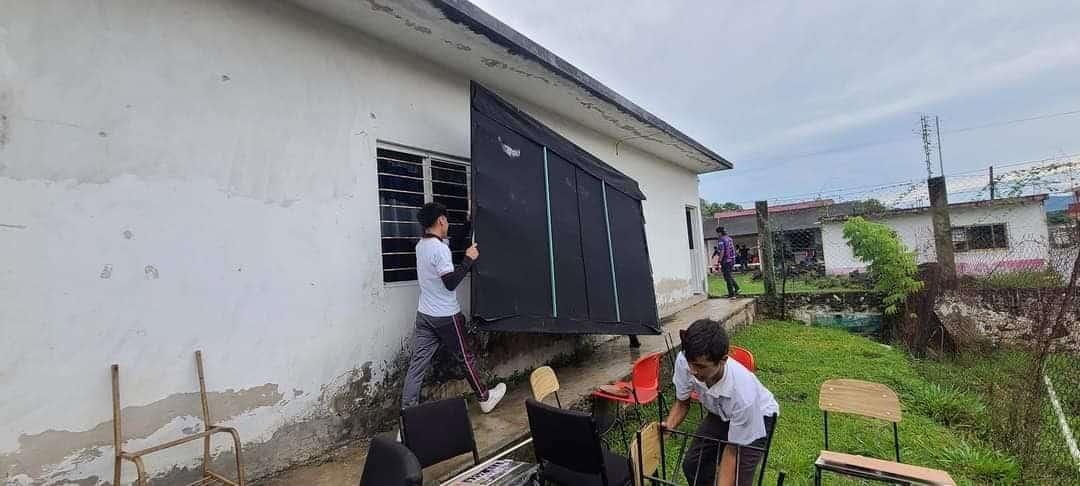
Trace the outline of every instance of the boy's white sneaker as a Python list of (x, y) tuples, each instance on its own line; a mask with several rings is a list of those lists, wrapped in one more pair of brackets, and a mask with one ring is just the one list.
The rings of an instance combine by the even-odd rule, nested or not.
[(489, 396), (486, 401), (481, 401), (480, 405), (482, 412), (486, 414), (491, 412), (501, 400), (504, 396), (506, 392), (506, 384), (501, 382), (488, 391)]

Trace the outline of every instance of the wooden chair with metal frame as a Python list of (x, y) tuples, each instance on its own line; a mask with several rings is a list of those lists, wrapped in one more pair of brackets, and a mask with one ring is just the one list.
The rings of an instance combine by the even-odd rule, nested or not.
[[(685, 440), (689, 438), (700, 438), (718, 443), (717, 454), (714, 463), (719, 465), (722, 449), (721, 445), (733, 443), (717, 439), (708, 438), (677, 430), (662, 431), (659, 423), (654, 422), (647, 425), (638, 431), (630, 446), (631, 462), (634, 472), (634, 486), (646, 486), (647, 484), (672, 486), (678, 484), (674, 481), (667, 479), (666, 462), (665, 432), (677, 436), (682, 436)], [(777, 486), (782, 486), (786, 477), (786, 472), (779, 471), (777, 481)], [(760, 465), (761, 473), (758, 478), (758, 486), (762, 484), (765, 466), (764, 460)], [(766, 449), (753, 446), (738, 446), (764, 452)], [(681, 451), (677, 463), (681, 463), (683, 459)], [(655, 475), (659, 469), (660, 476)]]
[[(113, 406), (114, 462), (114, 484), (121, 484), (121, 469), (124, 460), (135, 463), (137, 474), (137, 486), (146, 486), (149, 479), (142, 457), (164, 450), (201, 439), (204, 443), (202, 473), (199, 479), (188, 486), (222, 484), (236, 486), (246, 485), (242, 457), (242, 448), (238, 431), (233, 428), (214, 424), (211, 418), (207, 396), (201, 351), (196, 351), (195, 356), (203, 418), (203, 431), (188, 435), (172, 441), (134, 452), (128, 452), (123, 449), (123, 442), (119, 382), (119, 365), (115, 364), (111, 365)], [(227, 434), (232, 437), (237, 480), (231, 480), (210, 469), (211, 461), (211, 439), (214, 434)]]
[[(926, 484), (948, 486), (955, 484), (948, 472), (901, 463), (898, 424), (902, 419), (901, 407), (897, 394), (891, 389), (883, 384), (851, 379), (831, 379), (822, 384), (819, 397), (819, 408), (823, 411), (824, 448), (815, 463), (815, 484), (820, 486), (823, 470), (871, 480), (902, 484)], [(892, 423), (896, 462), (829, 451), (829, 412), (856, 415)]]
[(533, 371), (530, 376), (530, 383), (533, 396), (536, 401), (543, 402), (549, 396), (554, 395), (555, 401), (559, 408), (562, 408), (561, 402), (558, 393), (560, 386), (556, 375), (553, 369), (549, 366), (541, 366)]

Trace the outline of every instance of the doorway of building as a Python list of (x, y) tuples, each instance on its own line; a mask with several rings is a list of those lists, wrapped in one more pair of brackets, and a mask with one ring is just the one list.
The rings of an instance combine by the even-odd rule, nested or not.
[(691, 269), (692, 286), (695, 294), (706, 293), (707, 285), (705, 274), (705, 253), (702, 247), (701, 222), (697, 208), (690, 206), (685, 207), (686, 226), (688, 241), (688, 247)]

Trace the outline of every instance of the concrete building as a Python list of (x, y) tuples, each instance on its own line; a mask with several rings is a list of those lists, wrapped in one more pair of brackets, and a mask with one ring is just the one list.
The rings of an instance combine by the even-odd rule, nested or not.
[[(1044, 206), (1045, 195), (1030, 196), (950, 204), (949, 210), (957, 271), (961, 274), (985, 274), (990, 272), (1040, 268), (1049, 263), (1049, 248), (1048, 231)], [(892, 210), (870, 216), (871, 221), (885, 224), (894, 229), (906, 246), (916, 252), (918, 263), (937, 261), (930, 208)], [(843, 236), (843, 226), (847, 216), (823, 218), (821, 223), (826, 272), (830, 274), (845, 274), (865, 268), (865, 263), (855, 257)]]
[[(788, 204), (773, 205), (769, 207), (769, 222), (789, 250), (789, 257), (798, 261), (809, 260), (821, 261), (822, 245), (821, 229), (818, 223), (822, 217), (845, 216), (860, 210), (865, 204), (858, 201), (837, 203), (829, 198)], [(718, 212), (704, 221), (706, 243), (710, 253), (718, 238), (716, 231), (717, 227), (724, 227), (737, 246), (746, 246), (750, 251), (751, 261), (758, 262), (758, 230), (755, 208), (741, 210)]]
[[(151, 445), (200, 428), (192, 352), (203, 349), (215, 418), (240, 430), (250, 479), (317, 457), (339, 444), (394, 427), (401, 371), (419, 292), (414, 281), (389, 274), (402, 270), (380, 243), (394, 228), (380, 211), (379, 159), (408, 158), (425, 171), (467, 172), (469, 163), (469, 81), (482, 83), (641, 185), (657, 302), (664, 316), (705, 299), (697, 175), (732, 167), (721, 157), (464, 0), (106, 1), (94, 2), (4, 2), (0, 19), (0, 271), (0, 390), (0, 470), (8, 484), (101, 484), (112, 479), (112, 451), (109, 364), (119, 363), (127, 442), (131, 449)], [(483, 336), (485, 366), (500, 377), (531, 368), (573, 348), (575, 339), (515, 335)], [(201, 460), (200, 444), (153, 456), (149, 471), (165, 485), (188, 478)], [(431, 180), (425, 180), (424, 199), (441, 197)], [(227, 462), (229, 446), (215, 444), (218, 461)]]

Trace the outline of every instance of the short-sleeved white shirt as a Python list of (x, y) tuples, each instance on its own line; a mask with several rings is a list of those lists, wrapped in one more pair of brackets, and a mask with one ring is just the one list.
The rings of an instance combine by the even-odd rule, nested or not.
[(434, 317), (449, 317), (460, 313), (460, 306), (457, 297), (456, 292), (446, 289), (441, 277), (454, 271), (454, 267), (448, 243), (435, 237), (425, 237), (420, 240), (416, 246), (417, 274), (420, 290), (418, 309), (420, 313)]
[(693, 377), (690, 372), (687, 360), (681, 351), (676, 358), (673, 380), (676, 390), (676, 395), (679, 400), (689, 400), (692, 391), (696, 391), (703, 407), (711, 413), (718, 416), (723, 420), (729, 422), (728, 441), (742, 445), (748, 445), (758, 439), (767, 436), (763, 417), (779, 413), (779, 407), (772, 393), (761, 384), (757, 377), (736, 360), (727, 358), (723, 378), (711, 387)]

